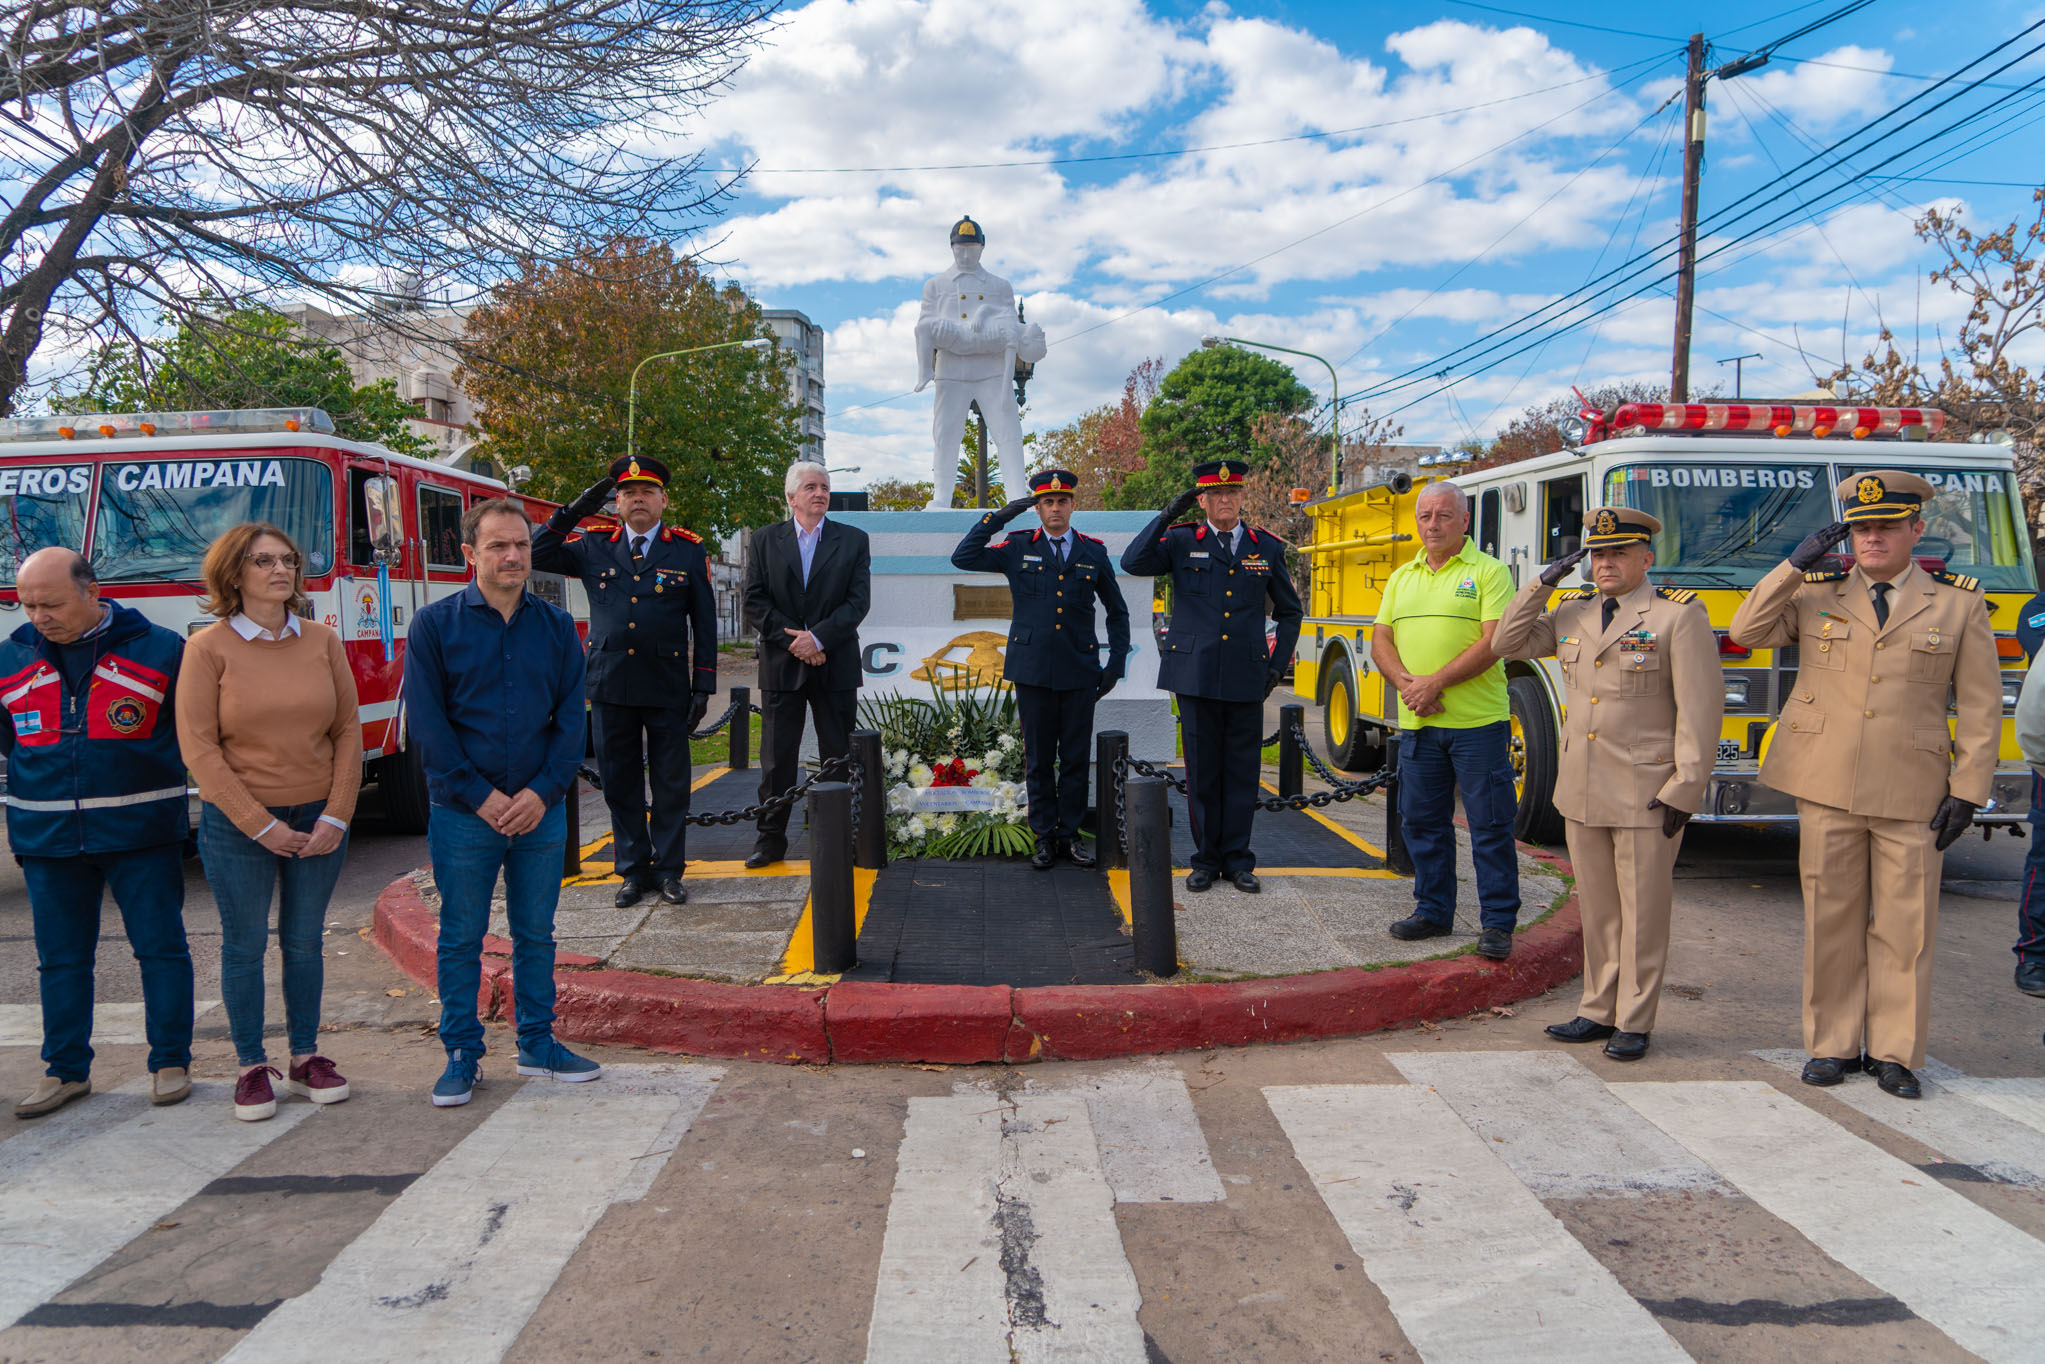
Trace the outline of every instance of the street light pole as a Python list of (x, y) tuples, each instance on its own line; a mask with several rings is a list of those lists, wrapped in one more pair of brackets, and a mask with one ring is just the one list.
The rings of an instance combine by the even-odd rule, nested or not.
[(1717, 364), (1734, 363), (1736, 367), (1736, 383), (1735, 400), (1743, 398), (1743, 363), (1745, 359), (1754, 358), (1763, 358), (1762, 353), (1749, 353), (1749, 354), (1717, 360)]
[(1226, 344), (1246, 346), (1310, 358), (1322, 363), (1329, 371), (1331, 382), (1331, 436), (1333, 444), (1329, 495), (1336, 495), (1340, 491), (1342, 455), (1339, 427), (1340, 400), (1339, 395), (1339, 384), (1334, 365), (1318, 354), (1272, 344), (1239, 338), (1210, 336), (1202, 338), (1202, 346), (1207, 349)]
[(643, 358), (632, 371), (628, 387), (628, 459), (633, 456), (636, 424), (636, 385), (641, 370), (652, 361), (707, 351), (735, 347), (757, 350), (771, 347), (773, 343), (768, 337), (732, 340), (654, 354)]

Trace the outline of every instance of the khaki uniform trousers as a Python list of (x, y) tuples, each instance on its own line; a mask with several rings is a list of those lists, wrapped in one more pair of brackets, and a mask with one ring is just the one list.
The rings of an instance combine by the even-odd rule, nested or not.
[(1667, 838), (1659, 827), (1601, 827), (1565, 820), (1566, 839), (1581, 913), (1585, 960), (1579, 1016), (1629, 1032), (1646, 1034), (1653, 1030), (1666, 963), (1670, 930), (1673, 870), (1682, 837)]
[(1934, 850), (1934, 835), (1923, 819), (1888, 819), (1860, 815), (1799, 798), (1800, 868), (1806, 916), (1803, 992), (1804, 1049), (1813, 1057), (1852, 1058), (1861, 1054), (1917, 1069), (1925, 1059), (1942, 853)]

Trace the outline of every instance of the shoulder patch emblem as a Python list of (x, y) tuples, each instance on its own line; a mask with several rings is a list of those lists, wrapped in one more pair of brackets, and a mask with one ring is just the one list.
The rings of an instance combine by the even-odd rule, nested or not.
[(1976, 578), (1954, 573), (1949, 570), (1941, 570), (1930, 575), (1937, 581), (1956, 587), (1964, 591), (1982, 591), (1980, 581)]
[(1598, 590), (1594, 585), (1568, 590), (1562, 593), (1560, 599), (1565, 601), (1576, 600), (1587, 600), (1597, 595)]
[(695, 544), (699, 545), (703, 543), (701, 536), (686, 528), (680, 527), (672, 528), (674, 534)]
[(1696, 592), (1690, 589), (1672, 588), (1659, 585), (1656, 589), (1656, 595), (1666, 600), (1680, 604), (1686, 604), (1696, 600)]
[(1851, 569), (1842, 569), (1829, 571), (1808, 571), (1803, 576), (1804, 581), (1810, 583), (1827, 583), (1841, 581), (1850, 576)]

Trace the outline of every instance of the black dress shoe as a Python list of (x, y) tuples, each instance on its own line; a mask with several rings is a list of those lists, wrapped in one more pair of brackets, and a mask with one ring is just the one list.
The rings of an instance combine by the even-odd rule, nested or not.
[(1083, 868), (1090, 868), (1096, 865), (1096, 855), (1090, 843), (1077, 837), (1063, 842), (1061, 852), (1073, 865)]
[(2024, 961), (2019, 963), (2015, 969), (2015, 984), (2020, 991), (2029, 995), (2045, 997), (2045, 961)]
[(1481, 932), (1475, 949), (1477, 954), (1493, 961), (1504, 961), (1510, 957), (1513, 946), (1513, 935), (1509, 930), (1487, 929)]
[(1438, 923), (1416, 913), (1389, 925), (1390, 936), (1403, 941), (1410, 941), (1448, 935), (1453, 931), (1453, 925)]
[(1544, 1030), (1547, 1035), (1564, 1042), (1577, 1043), (1602, 1040), (1612, 1037), (1617, 1030), (1613, 1025), (1595, 1022), (1579, 1015), (1566, 1022), (1547, 1026)]
[(1921, 1098), (1921, 1086), (1911, 1070), (1899, 1063), (1871, 1060), (1867, 1067), (1876, 1074), (1878, 1086), (1882, 1091), (1900, 1098), (1916, 1100)]
[(1197, 893), (1206, 891), (1214, 885), (1217, 876), (1214, 871), (1202, 869), (1194, 869), (1187, 875), (1186, 886), (1189, 891)]
[(783, 860), (786, 852), (785, 844), (778, 847), (767, 845), (756, 846), (754, 850), (745, 860), (744, 865), (747, 869), (760, 869)]
[(1056, 854), (1056, 846), (1051, 840), (1039, 840), (1036, 845), (1029, 859), (1031, 868), (1039, 871), (1052, 869)]
[(618, 889), (614, 897), (614, 905), (619, 908), (627, 908), (638, 904), (650, 890), (648, 886), (632, 881), (626, 881)]
[(660, 886), (660, 895), (665, 902), (676, 905), (686, 904), (688, 897), (680, 876), (668, 876), (662, 879)]
[(1804, 1083), (1820, 1087), (1828, 1087), (1840, 1083), (1847, 1075), (1858, 1072), (1863, 1069), (1862, 1057), (1856, 1056), (1848, 1058), (1815, 1057), (1808, 1060), (1802, 1070), (1801, 1078)]
[(1234, 874), (1230, 879), (1236, 888), (1241, 892), (1255, 894), (1261, 892), (1261, 883), (1253, 871), (1245, 870)]
[(1617, 1032), (1606, 1044), (1603, 1050), (1605, 1055), (1617, 1061), (1633, 1061), (1643, 1058), (1649, 1049), (1650, 1035), (1645, 1033)]

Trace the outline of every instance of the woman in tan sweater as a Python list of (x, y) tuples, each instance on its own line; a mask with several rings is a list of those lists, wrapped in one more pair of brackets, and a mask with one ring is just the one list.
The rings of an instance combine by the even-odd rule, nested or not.
[[(201, 567), (210, 593), (203, 607), (220, 619), (188, 640), (177, 690), (176, 712), (180, 746), (204, 801), (199, 830), (201, 856), (222, 920), (222, 996), (242, 1071), (234, 1095), (235, 1117), (249, 1122), (275, 1113), (273, 1078), (317, 1104), (347, 1099), (348, 1084), (316, 1047), (323, 979), (322, 930), (327, 906), (340, 872), (362, 771), (356, 687), (337, 632), (299, 616), (310, 604), (303, 590), (302, 558), (288, 536), (270, 524), (246, 523), (224, 533), (209, 549)], [(291, 1056), (287, 1078), (268, 1065), (264, 1044), (264, 961), (273, 894), (280, 888), (277, 933), (283, 961), (283, 994)]]

